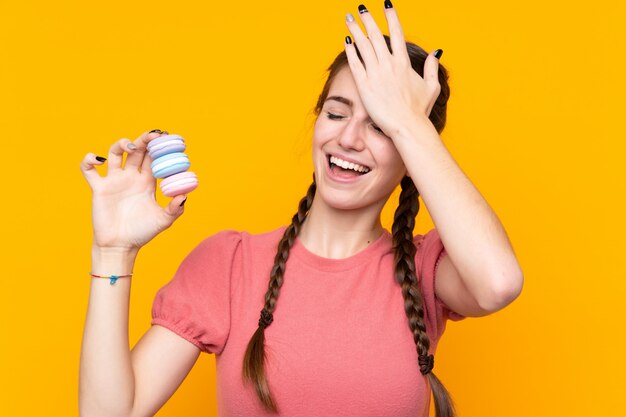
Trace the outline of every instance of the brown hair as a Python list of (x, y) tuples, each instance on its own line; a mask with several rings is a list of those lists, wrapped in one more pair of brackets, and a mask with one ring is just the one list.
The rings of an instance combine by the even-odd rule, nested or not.
[[(415, 264), (416, 247), (413, 241), (413, 231), (415, 224), (415, 218), (419, 210), (419, 193), (411, 179), (406, 175), (400, 182), (402, 190), (399, 197), (399, 204), (395, 212), (392, 228), (392, 236), (394, 255), (394, 277), (402, 289), (405, 311), (408, 318), (408, 326), (413, 335), (416, 346), (421, 373), (425, 375), (433, 393), (436, 417), (455, 417), (454, 402), (444, 386), (431, 370), (434, 362), (434, 356), (428, 353), (430, 345), (424, 318), (424, 302), (417, 283)], [(270, 412), (278, 412), (276, 404), (270, 392), (265, 373), (264, 330), (273, 320), (273, 314), (283, 280), (284, 271), (290, 250), (300, 230), (312, 204), (316, 189), (315, 174), (305, 197), (300, 200), (298, 210), (279, 243), (272, 270), (258, 327), (247, 346), (243, 364), (243, 379), (254, 384), (258, 396), (264, 407)], [(443, 130), (446, 122), (447, 102), (450, 94), (447, 71), (440, 63), (438, 76), (441, 91), (428, 117), (440, 134)], [(329, 74), (314, 110), (318, 118), (329, 92), (331, 84), (339, 70), (348, 65), (347, 55), (342, 51), (328, 68)], [(410, 42), (405, 42), (412, 67), (421, 77), (428, 53), (418, 46)], [(383, 35), (390, 51), (391, 51), (390, 37)], [(364, 61), (357, 49), (359, 60)]]

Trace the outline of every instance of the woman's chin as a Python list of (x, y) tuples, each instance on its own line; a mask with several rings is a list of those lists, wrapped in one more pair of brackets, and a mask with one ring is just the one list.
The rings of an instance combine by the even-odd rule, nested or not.
[(330, 196), (325, 194), (327, 193), (321, 192), (319, 193), (322, 198), (324, 204), (330, 208), (341, 210), (355, 210), (362, 209), (372, 203), (368, 200), (366, 201), (361, 197), (352, 194), (354, 193), (333, 191)]

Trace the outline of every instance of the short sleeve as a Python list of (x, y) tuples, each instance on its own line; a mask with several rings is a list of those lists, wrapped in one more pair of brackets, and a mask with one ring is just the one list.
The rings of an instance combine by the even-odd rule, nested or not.
[(203, 352), (219, 354), (224, 349), (230, 330), (230, 298), (231, 280), (240, 252), (241, 233), (234, 230), (224, 230), (204, 239), (184, 258), (171, 280), (157, 291), (152, 307), (152, 325), (156, 324), (166, 327), (196, 346)]
[(432, 319), (436, 320), (436, 325), (438, 329), (438, 334), (442, 333), (446, 320), (459, 321), (466, 318), (466, 317), (450, 309), (442, 300), (437, 297), (435, 290), (435, 281), (437, 268), (442, 258), (447, 255), (444, 247), (436, 228), (433, 228), (424, 235), (419, 235), (415, 237), (415, 243), (417, 247), (416, 258), (416, 269), (420, 277), (420, 289), (426, 304), (426, 309), (430, 312), (434, 312)]

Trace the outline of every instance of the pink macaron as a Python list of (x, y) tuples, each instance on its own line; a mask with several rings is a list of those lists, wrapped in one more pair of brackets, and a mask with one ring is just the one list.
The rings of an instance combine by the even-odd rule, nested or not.
[(160, 184), (160, 189), (165, 196), (172, 197), (192, 191), (198, 187), (198, 180), (196, 174), (189, 171), (188, 171), (175, 174), (163, 179)]

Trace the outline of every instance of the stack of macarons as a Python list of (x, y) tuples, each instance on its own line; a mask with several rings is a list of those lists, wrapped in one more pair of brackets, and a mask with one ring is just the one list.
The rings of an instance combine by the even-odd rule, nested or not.
[(147, 150), (152, 160), (151, 167), (154, 178), (161, 178), (160, 189), (165, 196), (172, 197), (192, 191), (198, 186), (198, 181), (195, 173), (188, 171), (190, 164), (188, 157), (183, 152), (186, 148), (184, 140), (181, 136), (173, 134), (164, 135), (152, 140), (148, 143)]

